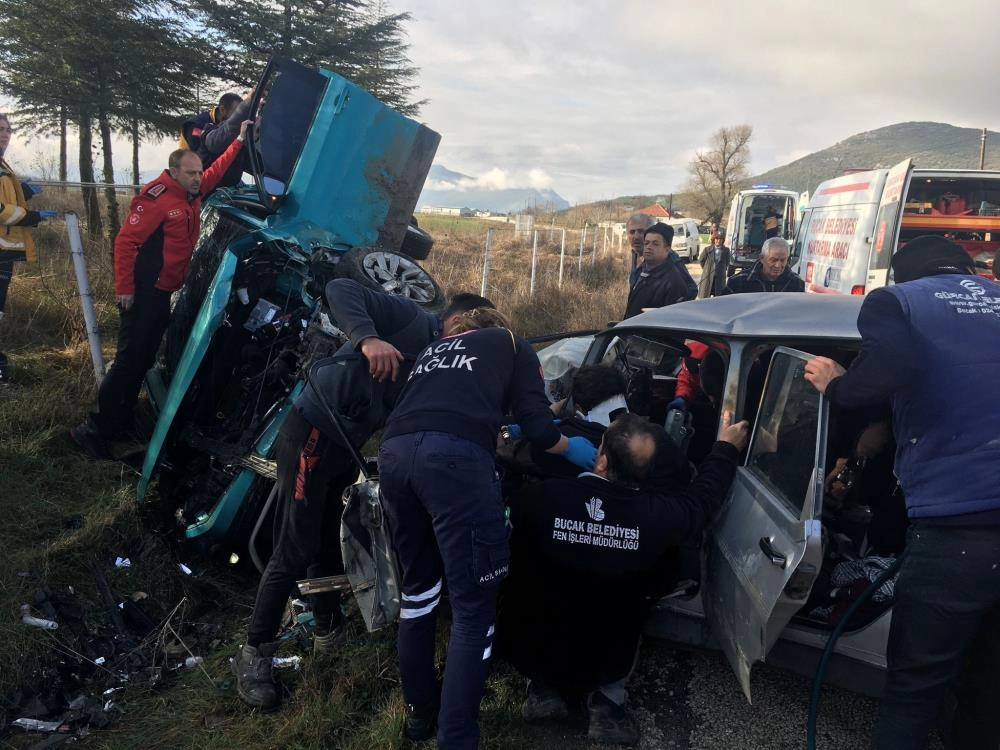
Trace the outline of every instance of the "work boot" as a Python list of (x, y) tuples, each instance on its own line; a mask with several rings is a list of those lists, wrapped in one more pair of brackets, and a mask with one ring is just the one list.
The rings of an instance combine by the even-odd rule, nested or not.
[(528, 695), (521, 708), (522, 718), (526, 721), (560, 720), (568, 717), (568, 706), (560, 694), (555, 689), (535, 679), (528, 681)]
[(421, 742), (432, 739), (435, 735), (437, 718), (439, 708), (437, 704), (418, 706), (407, 704), (404, 725), (404, 736), (412, 742)]
[(237, 687), (240, 698), (253, 707), (266, 712), (275, 709), (279, 703), (279, 691), (272, 674), (272, 659), (278, 644), (268, 643), (255, 648), (246, 644), (231, 662), (232, 671), (237, 680)]
[(587, 705), (589, 715), (588, 738), (602, 744), (615, 744), (632, 745), (637, 744), (640, 736), (638, 724), (635, 719), (623, 706), (616, 704), (599, 691), (595, 691), (588, 696)]
[(101, 460), (110, 460), (112, 456), (104, 440), (87, 420), (69, 430), (70, 437), (77, 446), (92, 459)]

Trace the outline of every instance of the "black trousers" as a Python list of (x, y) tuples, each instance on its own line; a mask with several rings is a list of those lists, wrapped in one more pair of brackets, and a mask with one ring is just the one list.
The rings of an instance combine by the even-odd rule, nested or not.
[(127, 310), (119, 309), (121, 323), (115, 360), (102, 382), (98, 392), (96, 408), (89, 414), (92, 425), (102, 437), (109, 438), (133, 426), (133, 412), (145, 374), (155, 362), (158, 350), (169, 321), (171, 293), (154, 288), (136, 289), (133, 305)]
[(7, 261), (5, 262), (0, 262), (0, 313), (4, 312), (8, 289), (13, 275), (13, 261)]
[[(292, 410), (282, 424), (276, 442), (278, 514), (276, 520), (274, 550), (260, 581), (248, 631), (247, 644), (256, 647), (275, 640), (289, 595), (293, 593), (296, 580), (304, 576), (317, 577), (344, 573), (339, 543), (343, 490), (357, 478), (358, 468), (343, 448), (317, 429), (296, 410)], [(313, 609), (318, 631), (324, 632), (339, 625), (342, 617), (339, 591), (313, 596)]]
[[(951, 527), (915, 522), (908, 531), (907, 555), (897, 579), (887, 655), (888, 677), (875, 736), (875, 750), (920, 750), (925, 747), (928, 734), (938, 720), (941, 705), (977, 636), (996, 650), (996, 636), (982, 629), (993, 621), (1000, 606), (1000, 526)], [(995, 750), (999, 743), (996, 718), (1000, 710), (1000, 690), (987, 645), (979, 654), (968, 654), (976, 668), (965, 679), (965, 697), (960, 689), (956, 737), (992, 737), (991, 743), (960, 746), (964, 750)], [(978, 686), (974, 701), (969, 701), (969, 678)]]

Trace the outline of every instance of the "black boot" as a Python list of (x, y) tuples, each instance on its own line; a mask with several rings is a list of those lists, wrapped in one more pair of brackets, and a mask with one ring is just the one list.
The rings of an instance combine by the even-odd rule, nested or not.
[(241, 699), (253, 707), (266, 712), (275, 709), (279, 703), (279, 690), (272, 673), (272, 659), (277, 645), (276, 643), (261, 644), (257, 649), (246, 644), (232, 661), (232, 670), (237, 680), (238, 693)]
[(2, 352), (0, 352), (0, 385), (6, 385), (11, 382), (10, 378), (9, 363), (6, 355)]
[(404, 725), (404, 734), (406, 738), (414, 742), (420, 742), (432, 739), (435, 735), (437, 718), (439, 708), (437, 704), (418, 706), (407, 704)]

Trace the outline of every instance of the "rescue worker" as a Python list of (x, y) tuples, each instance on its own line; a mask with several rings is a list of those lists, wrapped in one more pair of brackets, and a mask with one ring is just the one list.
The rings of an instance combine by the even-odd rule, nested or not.
[(780, 218), (773, 207), (769, 206), (766, 211), (763, 218), (764, 236), (766, 240), (778, 236), (780, 224)]
[(658, 223), (648, 228), (644, 234), (643, 262), (633, 270), (630, 276), (630, 290), (623, 319), (638, 315), (645, 308), (656, 308), (697, 298), (698, 286), (688, 272), (682, 260), (671, 248), (674, 231), (670, 225)]
[(728, 493), (740, 451), (747, 445), (747, 421), (732, 425), (728, 412), (723, 418), (717, 441), (692, 484), (649, 489), (655, 473), (686, 468), (686, 460), (662, 427), (632, 413), (617, 418), (605, 432), (593, 472), (531, 484), (511, 503), (512, 547), (511, 577), (504, 583), (498, 627), (500, 652), (529, 678), (528, 696), (521, 710), (526, 721), (567, 717), (566, 695), (586, 695), (589, 715), (588, 738), (601, 743), (633, 744), (639, 740), (638, 724), (625, 708), (625, 683), (635, 663), (644, 617), (653, 594), (661, 592), (675, 571), (670, 566), (682, 541), (698, 539)]
[[(237, 99), (228, 117), (221, 119), (216, 126), (205, 131), (196, 152), (206, 167), (210, 165), (224, 153), (240, 131), (242, 122), (248, 118), (254, 92), (250, 90), (242, 100)], [(249, 169), (249, 158), (246, 151), (233, 162), (219, 181), (217, 187), (233, 187), (241, 181), (243, 173)]]
[[(205, 134), (209, 132), (232, 115), (242, 100), (238, 94), (232, 93), (226, 93), (221, 96), (216, 107), (193, 116), (183, 122), (178, 143), (178, 149), (198, 152)], [(207, 168), (209, 164), (203, 164)]]
[[(41, 221), (54, 217), (57, 212), (49, 210), (36, 211), (27, 209), (27, 201), (43, 191), (40, 187), (29, 182), (20, 182), (13, 170), (5, 160), (4, 155), (9, 145), (13, 130), (10, 120), (6, 114), (0, 113), (0, 320), (4, 315), (7, 293), (13, 274), (13, 263), (20, 261), (36, 262), (37, 258), (32, 235), (27, 229), (36, 227)], [(0, 351), (0, 385), (10, 383), (9, 363), (5, 354)]]
[(737, 274), (732, 277), (722, 294), (733, 294), (757, 292), (805, 292), (805, 282), (788, 268), (790, 252), (789, 242), (779, 237), (774, 237), (764, 241), (759, 259), (749, 271)]
[[(863, 349), (847, 371), (831, 359), (819, 356), (806, 363), (806, 378), (835, 405), (845, 408), (867, 407), (890, 401), (897, 446), (894, 469), (903, 490), (910, 521), (904, 562), (898, 576), (887, 655), (888, 675), (874, 741), (876, 750), (914, 750), (924, 747), (949, 684), (960, 670), (966, 650), (990, 617), (995, 621), (1000, 607), (1000, 491), (995, 470), (1000, 463), (1000, 443), (997, 439), (1000, 407), (995, 399), (974, 397), (992, 391), (1000, 376), (1000, 284), (975, 275), (973, 262), (961, 247), (941, 237), (923, 236), (908, 242), (891, 258), (895, 284), (874, 290), (866, 297), (857, 320)], [(995, 714), (998, 698), (994, 659), (971, 658), (970, 667), (983, 675), (987, 693), (976, 696), (976, 706), (960, 702), (956, 726), (958, 748), (997, 748), (1000, 736)]]
[(121, 322), (115, 359), (99, 388), (96, 405), (85, 422), (71, 429), (70, 437), (92, 458), (110, 458), (107, 442), (129, 434), (134, 427), (133, 412), (145, 374), (153, 364), (170, 316), (170, 297), (184, 283), (199, 234), (201, 204), (242, 148), (247, 122), (245, 122), (239, 136), (221, 158), (204, 172), (200, 160), (192, 151), (176, 150), (170, 154), (167, 169), (132, 199), (129, 215), (116, 237), (114, 244), (115, 287)]
[[(457, 333), (429, 346), (418, 356), (401, 399), (388, 420), (379, 454), (381, 487), (392, 540), (402, 574), (402, 596), (398, 642), (402, 688), (407, 710), (404, 733), (415, 742), (431, 738), (436, 718), (438, 746), (444, 750), (479, 747), (478, 713), (492, 649), (497, 589), (508, 570), (508, 532), (494, 460), (495, 443), (504, 414), (513, 412), (527, 437), (584, 468), (592, 468), (597, 449), (584, 437), (563, 437), (553, 423), (541, 376), (538, 358), (531, 346), (508, 329), (506, 320), (494, 310), (479, 308), (463, 315)], [(440, 698), (436, 684), (434, 664), (437, 607), (446, 584), (452, 612), (452, 627)]]
[[(318, 362), (311, 370), (309, 382), (281, 426), (276, 444), (278, 510), (274, 550), (260, 581), (248, 629), (247, 641), (232, 664), (240, 697), (255, 709), (270, 710), (279, 704), (279, 690), (272, 673), (271, 659), (285, 606), (298, 578), (334, 575), (344, 571), (339, 546), (343, 491), (356, 479), (359, 471), (319, 396), (335, 409), (348, 439), (357, 450), (381, 427), (404, 385), (410, 365), (402, 353), (416, 353), (443, 334), (453, 333), (463, 313), (474, 308), (492, 308), (490, 300), (467, 292), (454, 297), (441, 317), (425, 311), (412, 300), (365, 288), (353, 280), (336, 279), (326, 284), (324, 294), (334, 321), (350, 340), (331, 358)], [(340, 595), (336, 592), (314, 596), (314, 656), (325, 659), (336, 651), (341, 622)]]

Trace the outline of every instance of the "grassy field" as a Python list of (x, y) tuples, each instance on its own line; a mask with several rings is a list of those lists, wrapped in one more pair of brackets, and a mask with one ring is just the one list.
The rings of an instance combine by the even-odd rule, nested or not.
[[(402, 707), (392, 632), (367, 636), (356, 619), (353, 638), (332, 665), (317, 665), (293, 642), (283, 647), (283, 653), (306, 655), (301, 671), (281, 673), (288, 692), (283, 710), (268, 716), (252, 713), (236, 697), (229, 678), (228, 659), (244, 634), (256, 578), (221, 561), (197, 560), (194, 550), (172, 548), (164, 530), (169, 524), (154, 497), (141, 505), (135, 501), (136, 472), (118, 463), (89, 461), (74, 449), (66, 430), (84, 417), (93, 396), (94, 379), (61, 221), (39, 229), (40, 264), (18, 267), (4, 320), (0, 321), (0, 346), (11, 359), (16, 384), (0, 389), (0, 514), (7, 519), (0, 533), (0, 687), (5, 725), (17, 717), (10, 705), (22, 687), (43, 693), (56, 674), (56, 657), (81, 650), (69, 627), (47, 632), (22, 625), (20, 607), (43, 589), (78, 606), (83, 630), (107, 636), (109, 616), (100, 596), (98, 577), (105, 577), (117, 602), (144, 593), (141, 605), (154, 622), (166, 622), (205, 657), (204, 668), (169, 671), (152, 689), (130, 681), (114, 698), (113, 724), (77, 743), (92, 748), (365, 748), (400, 747)], [(586, 254), (580, 269), (578, 256), (567, 252), (562, 288), (558, 288), (559, 246), (545, 244), (539, 251), (535, 295), (529, 295), (531, 247), (513, 242), (509, 228), (496, 232), (488, 293), (526, 335), (603, 326), (620, 315), (626, 296), (625, 258)], [(580, 747), (580, 738), (525, 727), (518, 717), (524, 682), (502, 665), (496, 665), (483, 706), (484, 748)], [(480, 288), (484, 223), (426, 224), (439, 240), (426, 265), (447, 292)], [(107, 358), (113, 356), (117, 317), (113, 304), (111, 253), (105, 242), (86, 247)], [(90, 692), (120, 684), (110, 663), (81, 676)], [(0, 748), (30, 747), (42, 737), (0, 730)], [(210, 641), (187, 635), (198, 623), (211, 623), (218, 630)], [(177, 561), (189, 562), (201, 575), (187, 576), (178, 571)], [(129, 557), (131, 568), (115, 568), (116, 557)], [(148, 655), (157, 648), (152, 641), (140, 650)]]

